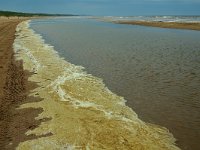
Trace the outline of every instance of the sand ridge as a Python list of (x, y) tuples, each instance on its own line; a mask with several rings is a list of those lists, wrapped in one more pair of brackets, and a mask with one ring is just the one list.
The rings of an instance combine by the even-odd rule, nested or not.
[(200, 23), (194, 22), (189, 23), (187, 22), (188, 23), (184, 22), (186, 23), (182, 22), (169, 22), (153, 21), (112, 21), (115, 23), (122, 24), (137, 25), (148, 26), (155, 27), (166, 28), (181, 29), (197, 30), (200, 30)]

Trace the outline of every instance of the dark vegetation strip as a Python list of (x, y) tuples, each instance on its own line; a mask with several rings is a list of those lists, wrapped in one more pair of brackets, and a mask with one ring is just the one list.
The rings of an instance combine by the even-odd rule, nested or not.
[(4, 16), (9, 17), (13, 16), (22, 17), (28, 17), (43, 16), (76, 16), (78, 15), (66, 14), (54, 14), (40, 13), (27, 13), (19, 12), (5, 11), (0, 11), (0, 16)]

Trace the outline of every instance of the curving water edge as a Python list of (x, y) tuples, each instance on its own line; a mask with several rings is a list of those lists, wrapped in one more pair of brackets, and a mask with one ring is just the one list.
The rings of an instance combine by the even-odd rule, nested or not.
[(24, 61), (24, 69), (34, 73), (29, 79), (30, 81), (38, 83), (38, 87), (31, 92), (31, 96), (39, 97), (43, 99), (43, 101), (21, 105), (19, 109), (30, 108), (43, 108), (44, 111), (35, 119), (37, 120), (46, 118), (50, 118), (50, 120), (42, 123), (39, 127), (33, 130), (29, 130), (25, 135), (44, 135), (50, 133), (53, 135), (23, 142), (18, 145), (17, 149), (23, 150), (34, 149), (101, 149), (145, 149), (150, 150), (163, 149), (170, 150), (174, 149), (177, 150), (179, 149), (175, 144), (175, 140), (173, 136), (166, 128), (146, 123), (139, 119), (134, 111), (130, 108), (126, 106), (124, 98), (116, 95), (106, 88), (102, 80), (86, 73), (81, 66), (76, 66), (66, 61), (57, 54), (53, 47), (45, 43), (41, 36), (29, 28), (29, 21), (26, 21), (19, 24), (16, 29), (16, 38), (13, 45), (16, 55), (16, 59)]

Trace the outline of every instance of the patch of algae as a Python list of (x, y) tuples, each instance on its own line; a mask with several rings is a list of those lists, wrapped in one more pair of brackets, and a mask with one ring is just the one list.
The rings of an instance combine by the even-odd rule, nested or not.
[(174, 144), (175, 140), (168, 130), (154, 125), (148, 124), (140, 120), (135, 112), (125, 105), (125, 99), (114, 94), (106, 88), (102, 81), (102, 80), (84, 72), (82, 67), (71, 64), (58, 56), (58, 55), (52, 46), (45, 44), (42, 37), (29, 28), (29, 22), (27, 21), (19, 24), (16, 30), (16, 38), (13, 46), (16, 53), (16, 58), (24, 60), (24, 68), (34, 73), (29, 79), (30, 81), (37, 82), (39, 87), (31, 91), (31, 96), (40, 96), (43, 100), (39, 102), (23, 104), (19, 109), (34, 107), (35, 108), (43, 108), (44, 111), (35, 119), (52, 118), (48, 121), (43, 123), (37, 128), (33, 130), (29, 130), (26, 134), (44, 135), (50, 133), (53, 135), (23, 142), (18, 145), (17, 149), (22, 150), (26, 150), (35, 149), (39, 150), (54, 149), (52, 150), (61, 149), (92, 150), (111, 149), (128, 150), (132, 149), (137, 150), (176, 150), (180, 149)]

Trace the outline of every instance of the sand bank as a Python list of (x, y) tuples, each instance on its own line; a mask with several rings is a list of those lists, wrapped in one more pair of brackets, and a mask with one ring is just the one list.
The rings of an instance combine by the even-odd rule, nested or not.
[(137, 25), (148, 26), (156, 27), (165, 28), (183, 29), (196, 30), (200, 30), (200, 23), (194, 22), (195, 23), (190, 23), (174, 22), (165, 22), (149, 21), (113, 21), (114, 23), (123, 24)]

